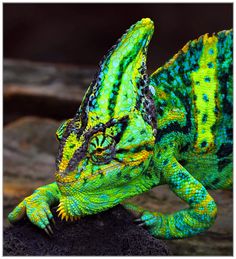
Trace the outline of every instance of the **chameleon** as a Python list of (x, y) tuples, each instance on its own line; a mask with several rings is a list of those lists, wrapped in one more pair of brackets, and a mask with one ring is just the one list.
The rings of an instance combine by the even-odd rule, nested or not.
[[(129, 28), (104, 57), (100, 63), (98, 71), (90, 85), (74, 117), (63, 122), (56, 132), (59, 145), (56, 161), (55, 182), (38, 188), (28, 197), (18, 204), (8, 216), (9, 221), (13, 223), (27, 216), (31, 222), (51, 235), (53, 218), (50, 208), (57, 205), (58, 216), (67, 220), (78, 220), (82, 217), (98, 213), (121, 203), (128, 209), (139, 215), (136, 220), (140, 226), (145, 225), (151, 235), (158, 238), (171, 239), (191, 237), (209, 229), (214, 223), (217, 213), (217, 204), (206, 189), (228, 189), (232, 187), (232, 58), (233, 33), (231, 29), (211, 34), (205, 34), (194, 40), (190, 41), (164, 65), (148, 77), (146, 62), (148, 45), (154, 31), (154, 22), (148, 18), (143, 18)], [(171, 191), (186, 203), (189, 207), (169, 214), (149, 211), (125, 200), (163, 184), (168, 185)]]

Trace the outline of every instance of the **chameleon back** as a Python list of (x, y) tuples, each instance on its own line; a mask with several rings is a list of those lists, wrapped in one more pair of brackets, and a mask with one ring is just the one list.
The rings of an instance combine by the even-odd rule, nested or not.
[(158, 123), (157, 143), (167, 134), (171, 135), (175, 134), (181, 136), (176, 157), (181, 164), (198, 180), (206, 187), (211, 189), (228, 188), (232, 185), (232, 99), (233, 92), (232, 71), (233, 56), (232, 53), (233, 39), (232, 30), (220, 32), (209, 37), (207, 33), (196, 40), (188, 42), (170, 61), (153, 73), (150, 80), (150, 84), (156, 89), (156, 96), (155, 101), (157, 109)]

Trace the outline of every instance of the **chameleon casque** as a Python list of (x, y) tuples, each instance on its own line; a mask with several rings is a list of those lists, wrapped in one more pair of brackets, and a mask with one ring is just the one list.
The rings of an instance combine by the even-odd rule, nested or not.
[(188, 43), (168, 62), (149, 77), (146, 73), (146, 62), (147, 48), (154, 30), (153, 22), (146, 17), (130, 27), (112, 48), (100, 63), (98, 72), (90, 85), (74, 118), (65, 121), (59, 128), (56, 134), (59, 141), (59, 149), (56, 161), (55, 182), (39, 188), (30, 196), (24, 199), (8, 216), (10, 222), (15, 222), (27, 215), (30, 221), (47, 232), (51, 232), (50, 221), (53, 217), (49, 206), (58, 205), (59, 217), (74, 220), (84, 216), (94, 214), (112, 207), (131, 197), (149, 190), (158, 185), (167, 184), (174, 193), (188, 204), (188, 208), (167, 215), (157, 212), (151, 212), (129, 203), (124, 203), (127, 208), (139, 213), (141, 225), (146, 225), (153, 236), (166, 239), (190, 237), (207, 229), (214, 223), (217, 212), (217, 205), (206, 189), (224, 189), (232, 187), (232, 68), (233, 58), (232, 53), (233, 39), (232, 30), (224, 31), (211, 35), (206, 34)]

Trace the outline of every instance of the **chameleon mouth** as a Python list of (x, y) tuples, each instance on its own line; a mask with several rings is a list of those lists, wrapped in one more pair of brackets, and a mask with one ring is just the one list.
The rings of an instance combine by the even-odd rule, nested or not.
[[(62, 172), (56, 172), (55, 174), (55, 178), (56, 182), (60, 185), (63, 185), (72, 184), (80, 180), (81, 182), (82, 180), (84, 181), (93, 179), (98, 176), (100, 175), (104, 175), (110, 171), (111, 170), (121, 166), (120, 163), (119, 163), (115, 162), (117, 163), (107, 166), (101, 170), (99, 170), (96, 172), (92, 174), (82, 177), (76, 179), (75, 176), (75, 174), (71, 174), (70, 176), (65, 177)], [(81, 173), (84, 171), (82, 170), (81, 169), (79, 173)]]
[(78, 178), (76, 176), (77, 174), (81, 174), (81, 172), (86, 168), (82, 167), (77, 171), (74, 171), (70, 173), (68, 174), (70, 175), (65, 175), (65, 172), (56, 172), (55, 175), (55, 179), (58, 184), (61, 185), (71, 184), (78, 181)]
[(62, 184), (62, 185), (66, 184), (70, 184), (75, 182), (79, 179), (75, 179), (73, 176), (73, 179), (70, 175), (70, 177), (63, 177), (60, 173), (56, 173), (55, 175), (55, 179), (58, 184)]
[[(63, 177), (61, 173), (56, 173), (55, 177), (57, 182), (59, 185), (63, 185), (72, 184), (78, 181), (78, 180), (82, 181), (94, 179), (96, 177), (100, 175), (102, 175), (104, 176), (105, 174), (110, 172), (110, 171), (115, 169), (119, 167), (120, 168), (122, 168), (127, 165), (133, 166), (137, 166), (144, 160), (143, 156), (142, 158), (127, 162), (128, 161), (120, 161), (108, 166), (107, 166), (101, 170), (99, 170), (93, 174), (86, 176), (82, 178), (75, 179), (75, 176), (73, 175), (67, 177)], [(145, 151), (145, 157), (144, 155), (145, 159), (147, 155)], [(80, 173), (82, 172), (81, 170)]]
[(58, 181), (57, 179), (57, 183), (60, 185), (64, 185), (73, 183), (79, 180), (67, 181)]

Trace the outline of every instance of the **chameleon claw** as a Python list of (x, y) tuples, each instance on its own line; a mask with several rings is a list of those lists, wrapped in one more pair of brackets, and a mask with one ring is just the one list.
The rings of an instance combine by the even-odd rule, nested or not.
[(47, 225), (47, 228), (52, 236), (54, 233), (50, 225)]
[(143, 220), (139, 218), (134, 220), (136, 222), (142, 222)]
[(46, 226), (44, 229), (44, 230), (49, 237), (51, 236)]
[(144, 222), (140, 224), (138, 224), (138, 227), (141, 227), (145, 225), (147, 223)]

